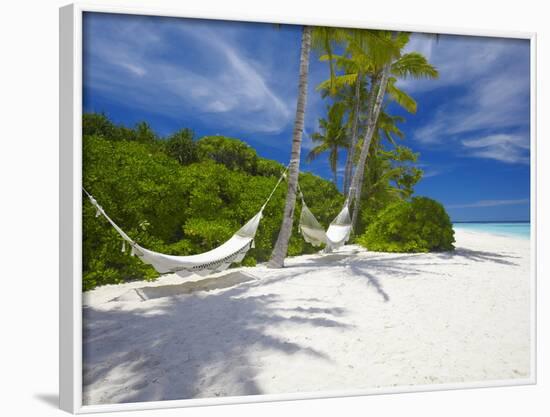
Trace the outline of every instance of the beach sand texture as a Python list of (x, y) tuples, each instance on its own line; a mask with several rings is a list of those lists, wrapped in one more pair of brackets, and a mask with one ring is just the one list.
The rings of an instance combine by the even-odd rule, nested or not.
[(83, 395), (84, 405), (242, 395), (329, 391), (447, 383), (476, 382), (530, 377), (530, 255), (529, 240), (458, 230), (456, 234), (456, 251), (452, 253), (410, 254), (392, 254), (368, 252), (357, 246), (345, 246), (339, 253), (307, 255), (287, 259), (285, 269), (268, 269), (264, 266), (227, 270), (216, 277), (200, 278), (188, 283), (174, 275), (165, 276), (153, 283), (139, 282), (101, 287), (84, 294), (83, 322)]

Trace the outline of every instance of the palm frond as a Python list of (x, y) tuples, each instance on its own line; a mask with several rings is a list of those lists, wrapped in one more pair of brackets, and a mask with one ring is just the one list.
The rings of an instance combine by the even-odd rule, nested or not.
[(316, 90), (324, 90), (330, 88), (331, 84), (338, 89), (340, 89), (345, 86), (350, 86), (354, 85), (357, 79), (357, 73), (353, 74), (345, 74), (336, 76), (334, 79), (329, 79), (322, 82), (316, 87)]
[(410, 96), (405, 92), (397, 87), (395, 78), (391, 77), (388, 82), (387, 87), (387, 91), (391, 98), (405, 110), (410, 113), (416, 113), (417, 109), (417, 102)]
[(401, 78), (415, 78), (413, 79), (428, 78), (433, 79), (438, 78), (439, 74), (437, 69), (427, 61), (427, 59), (421, 54), (417, 52), (412, 52), (403, 55), (396, 61), (392, 65), (391, 71), (395, 75)]
[(318, 156), (327, 151), (330, 150), (326, 143), (320, 143), (322, 144), (316, 146), (310, 150), (306, 157), (306, 161), (310, 162), (317, 158)]

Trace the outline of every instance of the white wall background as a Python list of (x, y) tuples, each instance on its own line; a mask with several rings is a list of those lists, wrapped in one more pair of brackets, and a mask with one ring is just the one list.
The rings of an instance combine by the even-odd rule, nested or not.
[[(46, 416), (63, 414), (57, 408), (58, 268), (58, 10), (66, 2), (57, 0), (3, 1), (0, 20), (0, 283), (0, 386), (2, 415)], [(189, 11), (272, 16), (302, 17), (323, 20), (332, 19), (473, 29), (533, 31), (538, 32), (538, 92), (539, 268), (538, 306), (539, 328), (539, 384), (535, 386), (376, 396), (345, 399), (316, 400), (176, 410), (145, 411), (140, 414), (151, 416), (224, 416), (237, 414), (241, 416), (311, 414), (330, 416), (344, 414), (445, 416), (494, 415), (504, 416), (542, 415), (550, 409), (550, 368), (546, 355), (549, 351), (550, 309), (548, 277), (550, 271), (548, 235), (550, 210), (548, 186), (550, 149), (548, 142), (550, 103), (549, 79), (550, 67), (550, 28), (543, 2), (539, 0), (501, 1), (461, 0), (450, 1), (432, 0), (355, 1), (239, 0), (203, 0), (199, 2), (118, 0), (89, 2), (136, 6), (153, 4), (166, 9), (185, 8)], [(130, 413), (116, 413), (122, 417)]]

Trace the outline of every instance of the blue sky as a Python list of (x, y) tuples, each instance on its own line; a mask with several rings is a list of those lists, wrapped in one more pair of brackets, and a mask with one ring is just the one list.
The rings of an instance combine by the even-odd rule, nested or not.
[[(288, 163), (296, 99), (301, 27), (264, 24), (88, 13), (84, 17), (84, 112), (104, 112), (115, 122), (131, 126), (144, 119), (161, 135), (167, 135), (181, 128), (192, 128), (198, 136), (220, 134), (241, 139), (253, 146), (261, 156)], [(418, 101), (418, 111), (415, 115), (407, 114), (392, 104), (388, 112), (405, 116), (407, 121), (399, 126), (406, 135), (403, 143), (421, 154), (419, 164), (426, 176), (416, 187), (416, 194), (432, 197), (444, 204), (453, 220), (529, 220), (530, 173), (530, 95), (529, 41), (519, 40), (441, 35), (438, 40), (416, 33), (407, 48), (424, 54), (440, 71), (439, 80), (402, 80), (399, 85)], [(305, 162), (305, 156), (312, 145), (309, 135), (317, 129), (317, 120), (326, 114), (326, 103), (315, 90), (316, 85), (328, 78), (328, 67), (312, 52), (310, 64), (308, 97), (301, 169), (332, 179), (327, 159), (322, 157), (311, 163)]]

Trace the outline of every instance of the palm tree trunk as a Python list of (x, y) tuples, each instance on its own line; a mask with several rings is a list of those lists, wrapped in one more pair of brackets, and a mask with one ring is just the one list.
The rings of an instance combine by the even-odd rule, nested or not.
[[(368, 93), (366, 114), (367, 116), (367, 126), (373, 112), (374, 104), (375, 103), (378, 90), (378, 87), (380, 83), (380, 74), (375, 74), (370, 77), (370, 89)], [(358, 195), (355, 191), (354, 183), (356, 178), (353, 174), (353, 163), (351, 166), (352, 171), (351, 175), (350, 184), (348, 191), (347, 197), (350, 205)], [(367, 130), (364, 135), (367, 136)]]
[(288, 188), (283, 217), (281, 228), (274, 248), (268, 266), (274, 268), (279, 268), (284, 266), (284, 259), (287, 254), (289, 241), (292, 231), (298, 179), (300, 159), (302, 135), (304, 127), (305, 110), (306, 106), (309, 62), (309, 58), (311, 46), (311, 36), (312, 28), (304, 25), (302, 34), (299, 77), (298, 94), (291, 153), (290, 164), (288, 174)]
[[(369, 152), (370, 145), (375, 132), (375, 130), (385, 94), (391, 66), (390, 62), (383, 67), (383, 68), (376, 92), (376, 99), (372, 107), (372, 111), (368, 114), (367, 129), (361, 150), (359, 159), (350, 189), (350, 194), (355, 193), (355, 201), (352, 218), (352, 225), (355, 229), (356, 226), (361, 204), (360, 200), (366, 162)], [(372, 87), (374, 90), (375, 86)]]
[(360, 70), (357, 75), (357, 79), (355, 85), (354, 104), (352, 126), (350, 146), (348, 149), (345, 167), (344, 176), (344, 182), (343, 191), (344, 195), (348, 195), (351, 180), (352, 176), (353, 165), (353, 161), (355, 149), (357, 145), (357, 135), (359, 114), (360, 96), (360, 86), (362, 75)]

